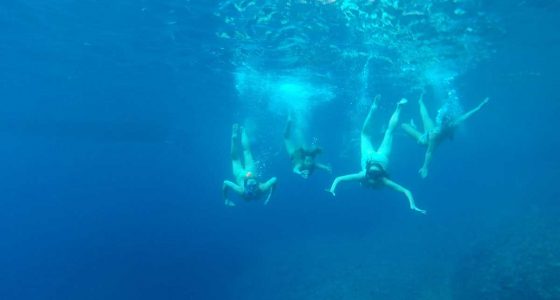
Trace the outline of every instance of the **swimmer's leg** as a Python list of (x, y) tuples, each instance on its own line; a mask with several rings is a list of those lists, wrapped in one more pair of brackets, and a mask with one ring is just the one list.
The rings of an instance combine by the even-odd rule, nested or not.
[(423, 140), (425, 139), (422, 139), (423, 134), (421, 133), (414, 127), (409, 124), (403, 123), (401, 126), (402, 129), (417, 142), (423, 144)]
[(240, 156), (239, 155), (239, 150), (237, 146), (237, 141), (239, 137), (238, 135), (239, 133), (239, 126), (236, 122), (236, 124), (233, 124), (231, 140), (231, 150), (232, 170), (233, 174), (236, 179), (243, 171), (244, 171)]
[(429, 132), (433, 129), (434, 125), (433, 121), (430, 117), (427, 109), (424, 103), (423, 98), (423, 93), (418, 101), (420, 109), (421, 118), (422, 118), (424, 132)]
[(378, 94), (374, 99), (367, 116), (366, 117), (363, 124), (362, 129), (361, 131), (362, 135), (368, 135), (370, 134), (370, 130), (367, 130), (371, 128), (372, 117), (373, 113), (374, 113), (378, 106), (378, 102), (380, 98), (380, 97)]
[(241, 143), (243, 150), (244, 162), (245, 166), (245, 170), (248, 171), (254, 172), (255, 170), (254, 160), (250, 149), (250, 143), (244, 127), (240, 127), (241, 133)]
[(377, 103), (380, 97), (378, 94), (374, 99), (367, 116), (363, 124), (361, 132), (361, 157), (362, 165), (366, 161), (368, 156), (375, 151), (372, 143), (371, 136), (371, 128), (372, 116), (377, 108)]
[(284, 144), (290, 158), (293, 158), (293, 156), (297, 148), (292, 138), (293, 130), (293, 122), (290, 114), (284, 132)]
[(391, 151), (393, 138), (394, 129), (396, 128), (399, 119), (402, 106), (408, 102), (407, 100), (403, 98), (398, 102), (397, 107), (390, 119), (387, 130), (385, 132), (383, 140), (378, 150), (378, 153), (387, 157), (389, 157)]

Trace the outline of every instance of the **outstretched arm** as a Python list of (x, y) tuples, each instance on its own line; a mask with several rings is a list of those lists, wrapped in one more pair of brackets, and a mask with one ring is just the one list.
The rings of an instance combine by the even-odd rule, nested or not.
[(365, 176), (365, 172), (361, 172), (347, 175), (340, 176), (335, 178), (329, 190), (327, 191), (329, 192), (334, 196), (335, 196), (335, 192), (337, 187), (340, 182), (354, 181), (358, 181), (363, 180)]
[(232, 181), (224, 180), (222, 189), (224, 200), (224, 204), (227, 206), (235, 206), (235, 203), (230, 200), (229, 201), (228, 190), (231, 189), (237, 193), (242, 194), (243, 192), (241, 187), (235, 183), (231, 182)]
[(489, 99), (487, 96), (478, 106), (459, 117), (455, 122), (455, 125), (459, 125), (460, 124), (469, 118), (475, 113), (479, 111), (482, 107), (488, 103)]
[(260, 189), (263, 191), (268, 191), (268, 194), (266, 199), (265, 200), (264, 205), (268, 204), (269, 201), (276, 186), (277, 180), (277, 178), (276, 177), (272, 177), (266, 182), (260, 185)]
[(302, 173), (300, 168), (301, 166), (301, 164), (296, 164), (293, 169), (293, 172), (296, 174), (301, 175)]
[(315, 165), (318, 169), (328, 172), (329, 174), (332, 173), (332, 169), (330, 165), (320, 164), (322, 163), (316, 163)]
[(428, 141), (428, 147), (425, 154), (424, 161), (423, 165), (419, 171), (419, 173), (422, 178), (426, 178), (428, 174), (428, 169), (429, 165), (431, 162), (433, 153), (435, 149), (435, 142), (433, 141)]
[(418, 208), (415, 204), (413, 196), (411, 192), (407, 189), (393, 181), (387, 178), (383, 178), (383, 183), (387, 186), (399, 192), (404, 193), (408, 200), (411, 209), (419, 212), (425, 214), (426, 212), (427, 211)]

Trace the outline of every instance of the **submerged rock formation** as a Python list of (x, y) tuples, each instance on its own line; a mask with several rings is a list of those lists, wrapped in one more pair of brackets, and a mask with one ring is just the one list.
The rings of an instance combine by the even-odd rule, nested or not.
[(472, 250), (469, 255), (459, 262), (458, 267), (452, 279), (453, 299), (479, 299), (560, 299), (560, 220), (556, 217), (530, 216), (507, 224), (498, 229), (494, 236), (484, 242), (478, 243)]

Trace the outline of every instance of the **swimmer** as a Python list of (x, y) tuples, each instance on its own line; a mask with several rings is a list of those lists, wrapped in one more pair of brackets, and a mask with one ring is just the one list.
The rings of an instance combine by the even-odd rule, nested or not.
[(313, 146), (308, 148), (296, 143), (293, 136), (293, 122), (290, 114), (284, 133), (284, 142), (285, 146), (293, 165), (293, 172), (301, 176), (302, 178), (307, 179), (316, 169), (323, 170), (331, 174), (332, 171), (330, 166), (319, 163), (315, 161), (316, 156), (322, 153), (322, 149), (316, 146)]
[[(255, 166), (252, 154), (250, 150), (249, 141), (245, 129), (237, 124), (234, 124), (232, 129), (231, 144), (231, 149), (232, 169), (236, 182), (225, 180), (223, 183), (223, 195), (226, 206), (235, 206), (235, 203), (229, 199), (228, 192), (231, 189), (246, 201), (257, 200), (265, 194), (268, 194), (264, 202), (265, 206), (269, 202), (277, 181), (276, 177), (273, 177), (264, 183), (259, 183), (258, 178), (255, 173)], [(242, 163), (237, 144), (240, 137), (243, 154), (243, 161)]]
[(422, 120), (424, 133), (419, 132), (413, 122), (409, 124), (402, 124), (402, 128), (407, 134), (413, 138), (420, 144), (427, 147), (423, 164), (418, 172), (422, 178), (426, 178), (428, 174), (428, 168), (431, 161), (435, 149), (446, 139), (452, 139), (455, 129), (466, 120), (488, 103), (489, 99), (487, 96), (478, 106), (464, 114), (463, 114), (455, 118), (449, 110), (440, 109), (438, 116), (435, 123), (430, 117), (423, 101), (423, 93), (418, 100), (420, 109), (420, 113)]
[(332, 184), (328, 191), (334, 196), (337, 187), (340, 182), (353, 181), (357, 181), (361, 182), (363, 186), (374, 188), (385, 186), (402, 193), (407, 197), (410, 209), (422, 213), (426, 213), (426, 211), (419, 208), (415, 205), (414, 199), (412, 193), (407, 189), (390, 179), (386, 170), (389, 163), (389, 157), (391, 150), (394, 130), (397, 125), (402, 105), (407, 103), (407, 99), (402, 99), (398, 102), (397, 107), (390, 119), (388, 127), (385, 132), (382, 142), (376, 151), (373, 145), (371, 138), (371, 128), (372, 115), (377, 108), (377, 103), (379, 99), (379, 94), (375, 98), (363, 125), (361, 133), (361, 172), (337, 177)]

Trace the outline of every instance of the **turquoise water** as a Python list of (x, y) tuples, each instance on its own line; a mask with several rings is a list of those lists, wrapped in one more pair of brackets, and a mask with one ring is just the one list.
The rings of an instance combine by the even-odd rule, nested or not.
[[(0, 151), (0, 227), (3, 234), (0, 244), (0, 299), (560, 299), (560, 251), (558, 218), (559, 138), (560, 99), (557, 92), (560, 45), (558, 1), (394, 1), (307, 0), (153, 1), (48, 1), (24, 0), (0, 2), (0, 132), (3, 142)], [(360, 170), (359, 131), (374, 95), (382, 95), (373, 123), (375, 139), (380, 138), (399, 98), (409, 98), (399, 120), (421, 124), (416, 100), (422, 92), (433, 119), (441, 109), (455, 116), (471, 109), (487, 96), (491, 100), (435, 152), (428, 179), (418, 177), (424, 150), (397, 128), (389, 168), (390, 177), (410, 189), (426, 216), (411, 212), (403, 196), (387, 189), (370, 190), (351, 183), (340, 185), (335, 198), (324, 191), (336, 176)], [(232, 180), (230, 154), (231, 125), (236, 122), (246, 126), (257, 162), (257, 174), (265, 178), (278, 176), (278, 186), (268, 206), (231, 196), (237, 207), (224, 207), (220, 188), (224, 179)], [(331, 165), (334, 173), (318, 172), (305, 181), (294, 174), (281, 137), (290, 111), (302, 142), (324, 148), (317, 160)]]

